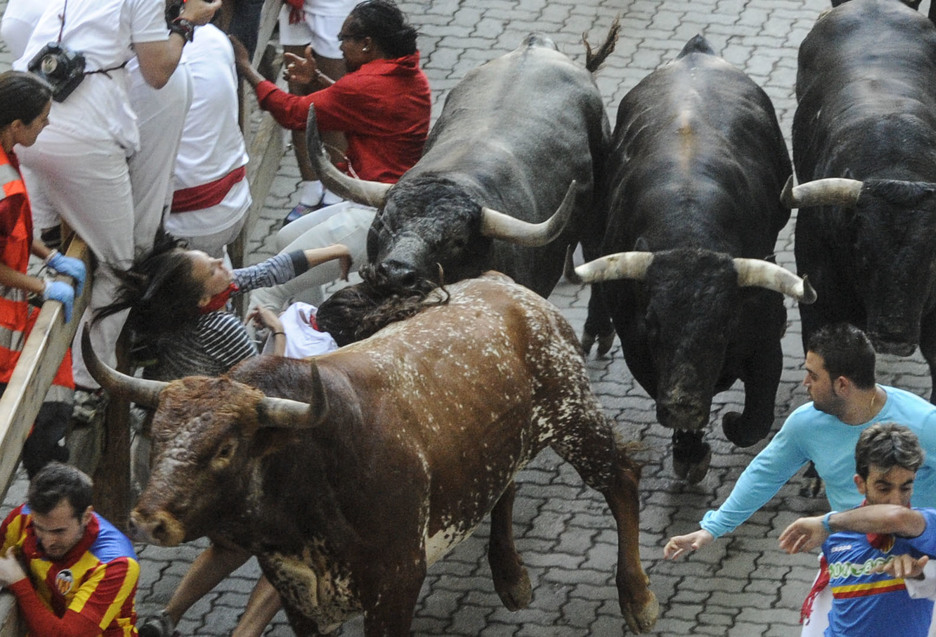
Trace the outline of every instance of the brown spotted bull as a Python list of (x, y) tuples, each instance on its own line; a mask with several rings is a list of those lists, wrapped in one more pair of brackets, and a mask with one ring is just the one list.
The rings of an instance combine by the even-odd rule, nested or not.
[(366, 636), (408, 636), (414, 609), (428, 566), (472, 533), (489, 511), (492, 515), (489, 557), (496, 590), (509, 609), (527, 605), (531, 584), (514, 545), (510, 526), (513, 476), (548, 445), (574, 466), (587, 484), (603, 493), (618, 526), (617, 582), (620, 607), (630, 629), (639, 633), (653, 627), (659, 608), (640, 563), (638, 548), (638, 467), (628, 457), (591, 391), (575, 334), (553, 305), (502, 275), (493, 274), (448, 286), (449, 301), (385, 328), (370, 338), (309, 361), (264, 357), (248, 360), (221, 378), (192, 377), (168, 383), (129, 378), (102, 366), (83, 342), (93, 375), (107, 388), (154, 406), (152, 478), (131, 516), (131, 532), (139, 539), (170, 547), (204, 536), (233, 543), (257, 555), (263, 571), (281, 595), (290, 623), (297, 635), (319, 635), (363, 611)]

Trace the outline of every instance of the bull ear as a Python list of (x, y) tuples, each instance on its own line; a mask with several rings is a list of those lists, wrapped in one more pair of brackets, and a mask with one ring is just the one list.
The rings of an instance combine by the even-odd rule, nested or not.
[(111, 368), (101, 361), (95, 353), (91, 344), (89, 324), (85, 324), (81, 338), (81, 351), (87, 368), (92, 377), (107, 391), (142, 406), (155, 409), (158, 405), (160, 393), (169, 383), (158, 381), (141, 379), (121, 373)]
[(259, 423), (261, 427), (296, 429), (312, 428), (321, 422), (327, 414), (328, 408), (327, 399), (317, 366), (312, 360), (311, 367), (312, 394), (308, 403), (287, 399), (266, 396), (262, 399), (257, 408)]
[(391, 186), (385, 183), (354, 179), (344, 174), (334, 166), (321, 140), (317, 126), (314, 106), (310, 106), (307, 121), (306, 136), (309, 159), (323, 183), (330, 190), (337, 195), (345, 199), (349, 199), (357, 203), (379, 208), (383, 206), (387, 192)]

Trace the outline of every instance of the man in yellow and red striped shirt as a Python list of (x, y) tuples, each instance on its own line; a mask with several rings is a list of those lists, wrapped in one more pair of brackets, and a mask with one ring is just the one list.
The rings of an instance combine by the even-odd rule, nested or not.
[(12, 511), (0, 527), (3, 543), (0, 561), (0, 585), (7, 587), (15, 594), (19, 608), (31, 635), (35, 637), (128, 637), (137, 635), (135, 601), (139, 572), (139, 565), (130, 540), (110, 523), (92, 510), (92, 479), (75, 467), (54, 462), (45, 466), (31, 481), (26, 502)]

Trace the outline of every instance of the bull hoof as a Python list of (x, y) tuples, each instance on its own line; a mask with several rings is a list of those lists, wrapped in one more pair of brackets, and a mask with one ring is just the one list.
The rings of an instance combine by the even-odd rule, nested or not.
[(696, 484), (706, 475), (711, 459), (711, 446), (703, 441), (701, 432), (690, 432), (677, 430), (673, 434), (673, 466), (676, 476), (692, 484)]
[(722, 421), (723, 432), (727, 439), (738, 447), (748, 447), (754, 445), (765, 437), (768, 431), (762, 431), (748, 423), (743, 422), (742, 413), (734, 412), (727, 412)]
[(591, 351), (596, 341), (596, 335), (592, 334), (585, 330), (582, 335), (581, 342), (581, 346), (583, 355), (587, 358)]
[(630, 631), (638, 634), (646, 632), (653, 628), (657, 620), (659, 613), (659, 603), (652, 591), (648, 591), (650, 596), (649, 600), (640, 608), (635, 608), (629, 605), (627, 608), (622, 608), (622, 613)]
[(615, 335), (614, 331), (604, 335), (599, 335), (597, 340), (598, 344), (596, 355), (599, 358), (604, 358), (606, 354), (610, 351), (614, 343)]
[(501, 582), (495, 581), (495, 589), (505, 608), (510, 611), (515, 611), (523, 609), (527, 607), (531, 601), (532, 597), (532, 586), (526, 570), (523, 567), (517, 579), (513, 583)]
[(677, 458), (674, 454), (673, 463), (674, 471), (677, 477), (683, 479), (690, 484), (696, 484), (702, 480), (705, 476), (709, 467), (711, 458), (711, 447), (706, 443), (701, 443), (704, 450), (701, 458), (697, 460), (690, 460), (683, 458)]

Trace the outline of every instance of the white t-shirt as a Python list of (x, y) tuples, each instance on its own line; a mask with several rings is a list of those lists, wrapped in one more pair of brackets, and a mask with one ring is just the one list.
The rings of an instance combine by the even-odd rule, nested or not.
[[(279, 317), (286, 337), (286, 349), (283, 357), (300, 359), (327, 353), (338, 349), (337, 344), (329, 333), (317, 330), (312, 327), (309, 319), (314, 316), (317, 310), (315, 306), (301, 302), (297, 302), (290, 305)], [(267, 354), (273, 353), (274, 348), (273, 338), (268, 338), (262, 353)]]
[[(248, 158), (242, 133), (238, 123), (237, 79), (232, 46), (227, 36), (213, 24), (197, 27), (193, 42), (185, 46), (180, 64), (184, 64), (190, 73), (193, 86), (193, 100), (186, 117), (174, 170), (174, 191), (210, 183), (247, 164)], [(202, 236), (224, 230), (237, 222), (250, 204), (250, 195), (245, 180), (232, 189), (221, 204), (205, 210), (171, 214), (167, 222), (167, 230), (180, 236)]]
[[(85, 56), (87, 72), (106, 69), (115, 70), (87, 75), (74, 92), (63, 102), (54, 102), (50, 117), (50, 126), (69, 132), (78, 139), (96, 139), (108, 136), (129, 152), (137, 150), (139, 142), (135, 117), (128, 98), (128, 75), (125, 68), (118, 68), (134, 56), (133, 43), (164, 41), (168, 39), (164, 0), (66, 0), (49, 0), (28, 41), (23, 55), (12, 64), (14, 69), (25, 71), (30, 60), (46, 45), (57, 41), (62, 28), (62, 45)], [(64, 27), (59, 17), (64, 14)]]

